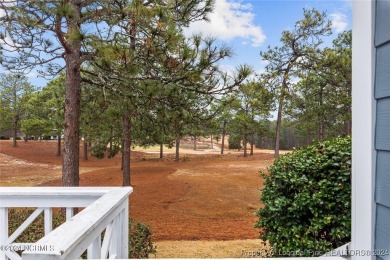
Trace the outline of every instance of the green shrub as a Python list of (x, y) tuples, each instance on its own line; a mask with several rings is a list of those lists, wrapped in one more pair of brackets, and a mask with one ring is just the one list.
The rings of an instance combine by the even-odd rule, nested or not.
[(156, 254), (156, 248), (153, 244), (151, 239), (152, 233), (149, 226), (145, 225), (142, 223), (137, 223), (133, 226), (133, 221), (129, 218), (129, 228), (130, 232), (129, 239), (129, 258), (149, 258), (149, 254)]
[(315, 145), (294, 150), (292, 153), (279, 157), (269, 169), (269, 174), (261, 173), (265, 180), (265, 186), (261, 193), (261, 197), (264, 207), (258, 210), (256, 214), (259, 218), (255, 226), (261, 229), (261, 237), (264, 241), (268, 240), (273, 249), (272, 256), (319, 256), (350, 241), (351, 217), (351, 137), (339, 138), (323, 142)]
[[(152, 233), (149, 227), (141, 223), (135, 223), (129, 218), (129, 258), (148, 258), (150, 254), (156, 254), (156, 248), (153, 244), (151, 238)], [(44, 224), (43, 213), (14, 241), (20, 243), (34, 243), (44, 236)], [(34, 211), (34, 209), (9, 209), (9, 234), (12, 234)], [(53, 214), (53, 228), (57, 227), (65, 222), (65, 214), (59, 211)], [(87, 256), (84, 252), (83, 257)]]
[(96, 158), (101, 159), (105, 157), (105, 153), (107, 149), (107, 147), (106, 145), (101, 143), (98, 143), (93, 146), (90, 147), (91, 155)]
[(0, 136), (0, 140), (9, 140), (9, 138), (4, 136)]
[[(20, 243), (33, 243), (41, 239), (44, 235), (44, 222), (43, 213), (35, 219), (35, 221), (14, 241)], [(33, 213), (35, 209), (9, 209), (9, 234), (12, 234), (29, 216)], [(65, 214), (59, 212), (53, 213), (53, 229), (65, 222)]]
[(121, 150), (121, 146), (119, 144), (115, 143), (114, 142), (112, 146), (110, 150), (109, 148), (108, 151), (107, 158), (112, 158), (116, 156)]
[(241, 149), (241, 143), (242, 137), (239, 135), (231, 134), (229, 137), (228, 141), (229, 145), (229, 149)]

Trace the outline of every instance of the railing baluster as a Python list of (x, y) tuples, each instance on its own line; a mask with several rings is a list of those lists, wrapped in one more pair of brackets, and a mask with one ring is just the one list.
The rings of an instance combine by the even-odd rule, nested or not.
[(46, 235), (52, 231), (52, 208), (45, 208), (44, 211), (44, 229), (45, 235)]
[[(128, 196), (132, 191), (132, 187), (120, 188), (109, 187), (83, 188), (55, 187), (33, 188), (5, 187), (0, 190), (0, 245), (5, 246), (5, 250), (0, 250), (0, 260), (18, 260), (23, 259), (27, 260), (46, 259), (77, 259), (87, 250), (88, 258), (100, 259), (105, 258), (128, 258), (128, 239), (127, 234), (128, 222)], [(44, 237), (33, 243), (11, 243), (43, 212), (44, 219)], [(34, 212), (19, 226), (13, 234), (9, 234), (8, 207), (25, 208), (37, 208)], [(53, 230), (53, 207), (65, 208), (67, 221)], [(7, 245), (14, 248), (21, 248), (22, 256), (17, 253), (7, 249)], [(85, 208), (78, 214), (73, 216), (74, 208)], [(103, 243), (101, 242), (102, 232), (106, 229)]]
[(123, 216), (123, 211), (122, 211), (118, 214), (117, 219), (117, 228), (116, 235), (118, 243), (117, 244), (116, 251), (117, 249), (117, 254), (118, 258), (123, 258), (122, 253), (122, 251), (121, 246), (122, 246), (124, 241), (122, 239), (122, 234)]
[(99, 235), (91, 244), (88, 248), (87, 253), (88, 260), (89, 259), (101, 259), (101, 235)]
[(101, 249), (101, 257), (105, 259), (106, 257), (107, 259), (110, 244), (112, 235), (113, 227), (113, 226), (115, 219), (106, 227), (105, 233), (102, 246)]
[(7, 251), (6, 253), (7, 257), (11, 260), (21, 260), (21, 257), (15, 252), (11, 251)]
[(73, 216), (74, 212), (73, 208), (68, 208), (70, 207), (66, 208), (66, 221), (69, 221)]
[(121, 213), (122, 219), (121, 223), (120, 232), (119, 230), (121, 236), (120, 239), (120, 241), (122, 241), (121, 253), (120, 258), (125, 259), (129, 258), (128, 253), (129, 252), (128, 247), (129, 241), (128, 243), (129, 235), (129, 218), (128, 214), (129, 210), (129, 200), (128, 198), (123, 202), (125, 203), (125, 207)]
[[(0, 246), (7, 246), (8, 244), (6, 242), (8, 238), (8, 208), (2, 208), (4, 207), (0, 208)], [(5, 259), (5, 250), (0, 250), (0, 259)]]
[(109, 258), (117, 258), (118, 256), (118, 245), (119, 241), (118, 237), (119, 229), (118, 225), (119, 223), (119, 218), (118, 220), (119, 215), (114, 218), (113, 227), (110, 244), (109, 247)]

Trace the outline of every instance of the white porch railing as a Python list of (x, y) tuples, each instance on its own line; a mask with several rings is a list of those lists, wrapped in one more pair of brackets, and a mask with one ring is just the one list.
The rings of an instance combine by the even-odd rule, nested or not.
[[(30, 188), (14, 187), (1, 187), (0, 192), (0, 260), (34, 259), (72, 259), (79, 258), (86, 250), (88, 259), (117, 258), (128, 258), (128, 197), (133, 190), (131, 187), (37, 187)], [(44, 217), (44, 228), (45, 236), (36, 242), (28, 244), (13, 243), (18, 237), (43, 211)], [(13, 234), (8, 234), (8, 208), (37, 208), (17, 229)], [(66, 222), (52, 231), (52, 208), (66, 208)], [(85, 208), (82, 211), (72, 217), (73, 208)], [(14, 251), (23, 251), (21, 256)], [(105, 229), (104, 237), (102, 241), (102, 233)]]

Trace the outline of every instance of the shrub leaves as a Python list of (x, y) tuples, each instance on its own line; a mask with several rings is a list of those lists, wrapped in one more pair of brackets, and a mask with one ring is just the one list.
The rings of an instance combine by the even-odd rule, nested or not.
[(265, 186), (261, 193), (261, 197), (264, 207), (255, 212), (259, 219), (254, 226), (261, 229), (261, 239), (268, 240), (273, 248), (273, 256), (287, 256), (293, 252), (297, 256), (319, 256), (350, 241), (351, 219), (351, 137), (339, 137), (330, 141), (326, 141), (312, 146), (296, 149), (291, 153), (279, 157), (269, 169), (269, 174), (262, 172), (265, 182)]

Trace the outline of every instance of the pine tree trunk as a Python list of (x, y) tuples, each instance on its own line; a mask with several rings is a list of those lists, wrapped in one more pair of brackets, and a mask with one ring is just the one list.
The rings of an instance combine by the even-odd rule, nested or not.
[(250, 146), (251, 144), (250, 151), (250, 155), (253, 156), (254, 152), (254, 136), (252, 132), (251, 137), (251, 141)]
[[(352, 119), (351, 121), (352, 114), (352, 110), (351, 106), (349, 106), (347, 111), (349, 119), (346, 120), (346, 133), (347, 135), (351, 135), (352, 133)], [(351, 84), (350, 83), (348, 90), (348, 97), (351, 98), (351, 94), (352, 90), (351, 88)]]
[(84, 137), (84, 143), (83, 141), (84, 147), (84, 151), (83, 149), (84, 153), (84, 160), (88, 160), (88, 144), (85, 139)]
[(124, 145), (124, 141), (122, 137), (122, 149), (120, 150), (122, 150), (121, 165), (121, 170), (123, 171), (124, 164), (125, 152)]
[(246, 135), (245, 133), (243, 137), (244, 149), (244, 157), (247, 157), (247, 140)]
[(319, 141), (323, 141), (324, 135), (324, 123), (323, 106), (323, 87), (321, 84), (320, 88), (319, 101), (319, 105), (320, 109), (318, 115), (319, 126), (318, 129), (318, 139)]
[(346, 124), (347, 124), (347, 128), (346, 133), (347, 135), (351, 135), (352, 133), (352, 121), (350, 120), (348, 120)]
[(175, 146), (176, 145), (175, 149), (176, 149), (175, 157), (175, 161), (177, 162), (181, 159), (179, 157), (180, 141), (180, 136), (177, 136), (176, 138), (176, 142)]
[[(131, 120), (128, 109), (126, 109), (122, 117), (123, 127), (123, 143), (122, 162), (123, 182), (123, 186), (130, 186), (131, 184), (130, 168), (131, 136)], [(133, 16), (130, 22), (130, 31), (129, 29), (130, 37), (130, 50), (134, 52), (135, 48), (137, 27), (136, 20)]]
[(275, 149), (274, 158), (275, 158), (279, 157), (280, 141), (281, 122), (282, 112), (283, 105), (283, 101), (281, 97), (279, 100), (279, 103), (277, 117), (276, 131), (275, 140)]
[(194, 150), (197, 150), (197, 139), (195, 135), (194, 138)]
[[(62, 180), (63, 186), (79, 186), (79, 156), (80, 142), (79, 138), (80, 118), (80, 107), (81, 85), (81, 75), (80, 71), (81, 61), (81, 41), (78, 39), (74, 39), (65, 42), (66, 48), (64, 57), (66, 62), (66, 78), (65, 101), (65, 113), (64, 136), (64, 152), (63, 157)], [(81, 2), (80, 0), (69, 0), (68, 4), (73, 10), (71, 18), (67, 18), (68, 31), (68, 35), (78, 35), (80, 32), (80, 24)], [(61, 31), (57, 31), (58, 35), (62, 33)]]
[(306, 137), (307, 135), (306, 142), (306, 146), (312, 145), (311, 144), (311, 134), (309, 130), (307, 134)]
[[(18, 114), (15, 114), (13, 120), (14, 118), (13, 125), (13, 147), (15, 147), (17, 146), (17, 142), (16, 137), (17, 139), (17, 127), (19, 119), (19, 118)], [(15, 105), (17, 102), (17, 90), (14, 88), (17, 86), (14, 86), (13, 97), (13, 101)], [(16, 110), (15, 113), (17, 113)]]
[(113, 128), (111, 128), (110, 136), (109, 147), (109, 153), (111, 157), (113, 153)]
[(131, 184), (130, 171), (130, 157), (131, 137), (131, 122), (130, 118), (128, 114), (126, 114), (122, 116), (123, 124), (123, 135), (124, 145), (123, 150), (124, 148), (123, 161), (123, 186), (130, 186)]
[(224, 121), (223, 124), (222, 134), (221, 149), (221, 154), (224, 154), (224, 145), (225, 141), (226, 129), (227, 121)]
[(158, 158), (162, 159), (163, 157), (163, 143), (160, 143), (160, 157)]
[(210, 139), (212, 140), (210, 140), (211, 144), (211, 149), (213, 149), (213, 136), (212, 134)]
[[(352, 133), (352, 121), (349, 119), (348, 119), (344, 121), (344, 135), (351, 135)], [(349, 116), (353, 115), (352, 114), (351, 108), (349, 107), (347, 111), (348, 115)]]
[(287, 90), (287, 81), (289, 73), (294, 63), (298, 57), (293, 57), (295, 58), (291, 60), (286, 69), (284, 72), (283, 79), (281, 86), (281, 90), (280, 90), (278, 110), (277, 117), (276, 133), (275, 138), (275, 151), (274, 158), (278, 158), (279, 157), (280, 143), (280, 137), (282, 118), (282, 113), (285, 95), (285, 91)]
[(319, 124), (318, 135), (318, 139), (319, 141), (323, 141), (324, 131), (324, 125), (322, 120), (319, 120)]
[(59, 134), (57, 140), (57, 154), (55, 155), (60, 156), (61, 156), (61, 134)]
[(80, 112), (81, 79), (79, 61), (80, 57), (78, 52), (74, 54), (67, 54), (66, 88), (65, 113), (64, 138), (64, 146), (62, 180), (63, 186), (79, 186), (79, 151), (80, 147), (79, 134), (80, 122), (79, 124)]
[(15, 116), (14, 121), (13, 136), (13, 147), (16, 147), (17, 145), (17, 128), (18, 118), (19, 117)]

